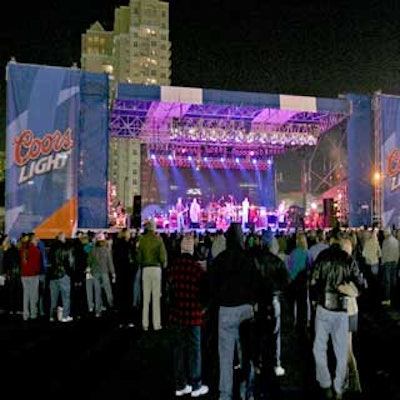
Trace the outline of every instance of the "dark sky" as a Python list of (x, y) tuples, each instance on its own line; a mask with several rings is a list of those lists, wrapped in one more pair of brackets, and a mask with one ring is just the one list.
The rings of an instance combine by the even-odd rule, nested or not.
[[(400, 92), (400, 2), (395, 0), (180, 0), (170, 0), (170, 38), (172, 42), (172, 85), (274, 93), (336, 97), (344, 92), (371, 93), (377, 90)], [(129, 0), (42, 0), (27, 2), (22, 6), (19, 1), (9, 2), (0, 17), (0, 131), (5, 132), (5, 66), (13, 55), (18, 62), (61, 66), (71, 66), (75, 60), (79, 65), (81, 48), (81, 35), (98, 19), (107, 31), (113, 28), (115, 6), (128, 5)]]
[[(372, 93), (378, 90), (400, 93), (400, 0), (177, 0), (170, 0), (170, 38), (172, 42), (172, 85), (181, 86), (327, 97), (335, 97), (343, 93)], [(97, 19), (107, 31), (113, 28), (115, 6), (128, 5), (129, 0), (42, 0), (26, 2), (23, 6), (17, 1), (7, 3), (8, 10), (1, 13), (0, 18), (0, 88), (0, 138), (4, 138), (5, 122), (5, 65), (13, 55), (19, 62), (70, 67), (74, 61), (80, 62), (81, 36)], [(0, 149), (5, 144), (0, 139)]]
[[(201, 87), (334, 97), (341, 93), (354, 92), (372, 92), (379, 89), (391, 89), (397, 87), (400, 80), (400, 2), (396, 0), (323, 0), (319, 1), (303, 0), (199, 0), (170, 0), (170, 37), (172, 41), (172, 85)], [(98, 19), (107, 30), (112, 30), (115, 6), (128, 4), (128, 0), (42, 0), (22, 6), (16, 1), (8, 3), (10, 10), (1, 12), (0, 27), (0, 64), (3, 68), (12, 55), (20, 62), (65, 66), (69, 66), (80, 58), (81, 35)]]

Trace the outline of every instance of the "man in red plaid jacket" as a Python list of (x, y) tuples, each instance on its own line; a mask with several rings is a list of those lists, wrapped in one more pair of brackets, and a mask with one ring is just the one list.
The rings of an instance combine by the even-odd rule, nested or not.
[(175, 387), (175, 396), (182, 396), (190, 393), (192, 397), (199, 397), (209, 392), (208, 386), (202, 384), (201, 337), (201, 327), (203, 323), (203, 311), (201, 303), (201, 290), (202, 284), (206, 271), (194, 257), (194, 238), (192, 234), (188, 234), (183, 237), (181, 243), (181, 254), (172, 263), (169, 268), (168, 275), (169, 294), (170, 298), (169, 316), (169, 320), (176, 331), (176, 341), (174, 351)]

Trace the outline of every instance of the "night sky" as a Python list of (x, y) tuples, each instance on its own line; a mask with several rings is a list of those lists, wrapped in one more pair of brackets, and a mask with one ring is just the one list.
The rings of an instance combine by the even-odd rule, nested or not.
[[(346, 93), (372, 93), (378, 90), (386, 92), (400, 92), (400, 2), (396, 0), (322, 0), (318, 1), (274, 0), (170, 0), (170, 39), (172, 43), (172, 85), (258, 92), (333, 97)], [(23, 7), (19, 2), (7, 3), (9, 10), (1, 12), (0, 31), (0, 65), (3, 69), (13, 55), (18, 62), (62, 66), (71, 66), (74, 61), (80, 63), (81, 36), (97, 19), (106, 30), (112, 30), (115, 6), (128, 5), (128, 0), (44, 0), (27, 2)], [(5, 121), (5, 90), (4, 73), (2, 71), (0, 105), (0, 127), (4, 137)]]
[[(222, 0), (170, 0), (170, 38), (172, 42), (172, 84), (179, 86), (205, 87), (209, 88), (334, 97), (341, 93), (356, 92), (373, 92), (379, 89), (393, 90), (399, 86), (400, 76), (400, 3), (395, 0), (323, 0), (319, 1), (271, 0), (250, 0), (242, 1)], [(81, 35), (98, 19), (107, 30), (112, 30), (115, 6), (128, 4), (128, 0), (43, 0), (36, 2), (27, 2), (25, 7), (18, 2), (9, 2), (10, 10), (1, 12), (0, 37), (0, 63), (3, 68), (12, 55), (20, 62), (65, 66), (69, 66), (80, 59)]]

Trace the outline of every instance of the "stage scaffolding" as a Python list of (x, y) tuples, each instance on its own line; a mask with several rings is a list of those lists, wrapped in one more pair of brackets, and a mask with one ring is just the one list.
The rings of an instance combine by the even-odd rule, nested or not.
[(374, 166), (373, 176), (371, 178), (373, 181), (374, 186), (373, 207), (373, 224), (380, 227), (382, 223), (382, 199), (383, 167), (381, 154), (382, 144), (382, 140), (381, 97), (381, 93), (376, 93), (373, 97), (372, 102), (373, 110), (374, 132), (374, 144), (373, 148)]
[(214, 163), (205, 163), (200, 166), (216, 168), (221, 167), (218, 160), (223, 160), (224, 164), (234, 168), (236, 161), (250, 169), (257, 163), (257, 169), (268, 169), (269, 158), (291, 149), (315, 146), (323, 134), (344, 122), (349, 117), (349, 113), (326, 111), (302, 111), (265, 108), (261, 106), (218, 104), (207, 105), (201, 104), (186, 104), (175, 102), (168, 103), (159, 101), (132, 99), (127, 100), (116, 98), (113, 106), (110, 125), (112, 137), (125, 137), (140, 138), (147, 147), (149, 161), (155, 158), (165, 166), (172, 161), (183, 167), (189, 167), (188, 160), (193, 158), (199, 162), (212, 160)]

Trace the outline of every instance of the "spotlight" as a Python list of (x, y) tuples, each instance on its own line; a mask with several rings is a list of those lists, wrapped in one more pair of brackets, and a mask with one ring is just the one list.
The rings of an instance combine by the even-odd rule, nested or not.
[(238, 157), (235, 158), (236, 163), (239, 163), (240, 161)]

